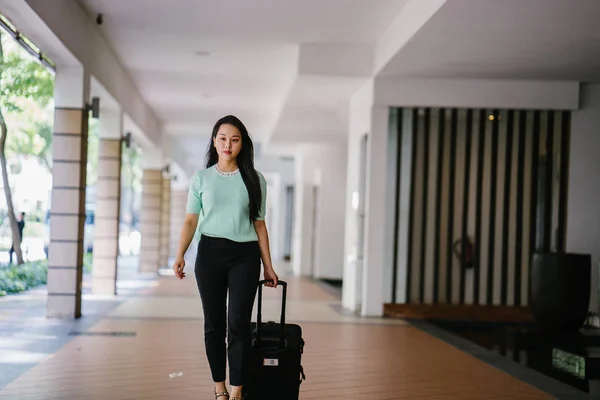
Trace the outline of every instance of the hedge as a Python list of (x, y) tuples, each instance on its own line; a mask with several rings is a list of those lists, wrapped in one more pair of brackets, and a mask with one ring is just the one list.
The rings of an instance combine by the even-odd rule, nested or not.
[(43, 261), (28, 262), (21, 265), (9, 265), (4, 267), (0, 267), (0, 297), (8, 294), (21, 292), (47, 283), (47, 260), (41, 260)]
[[(41, 260), (39, 261), (27, 262), (19, 266), (17, 265), (0, 266), (0, 297), (5, 296), (9, 294), (21, 292), (47, 283), (47, 260)], [(83, 265), (84, 273), (89, 274), (92, 270), (92, 252), (84, 254)]]

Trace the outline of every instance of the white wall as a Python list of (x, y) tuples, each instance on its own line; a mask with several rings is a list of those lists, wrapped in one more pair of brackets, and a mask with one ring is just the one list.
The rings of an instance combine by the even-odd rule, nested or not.
[(267, 200), (269, 211), (265, 219), (269, 225), (269, 237), (271, 252), (271, 257), (274, 262), (281, 261), (284, 256), (285, 222), (287, 217), (286, 212), (286, 192), (285, 190), (286, 186), (294, 183), (294, 161), (272, 156), (260, 156), (255, 161), (255, 166), (257, 170), (261, 171), (267, 180), (273, 183), (269, 188)]
[(333, 145), (331, 146), (320, 146), (318, 156), (318, 190), (316, 222), (315, 259), (315, 268), (313, 276), (319, 279), (343, 279), (343, 273), (344, 257), (343, 253), (344, 245), (344, 236), (340, 233), (345, 231), (345, 216), (346, 176), (347, 154), (345, 145)]
[[(343, 279), (343, 263), (344, 239), (341, 233), (345, 228), (345, 218), (344, 205), (346, 188), (346, 146), (342, 145), (334, 145), (305, 146), (298, 149), (296, 160), (296, 179), (293, 263), (294, 273), (298, 275), (309, 276), (319, 279)], [(317, 187), (317, 196), (315, 200), (314, 191)]]
[(403, 79), (395, 77), (380, 77), (375, 80), (374, 96), (374, 103), (383, 106), (398, 106), (465, 107), (489, 107), (521, 109), (577, 109), (579, 105), (579, 83), (572, 81), (533, 81), (468, 79)]
[(292, 259), (293, 271), (295, 275), (304, 276), (312, 276), (312, 236), (314, 231), (312, 213), (313, 215), (314, 201), (312, 194), (312, 189), (316, 182), (316, 172), (315, 165), (310, 158), (308, 154), (299, 150), (295, 157), (295, 190), (293, 234), (292, 253)]
[(600, 83), (581, 84), (581, 109), (572, 113), (569, 171), (566, 246), (568, 252), (592, 254), (592, 285), (590, 309), (598, 312), (598, 270), (600, 259), (600, 198), (600, 180), (597, 176), (600, 166)]

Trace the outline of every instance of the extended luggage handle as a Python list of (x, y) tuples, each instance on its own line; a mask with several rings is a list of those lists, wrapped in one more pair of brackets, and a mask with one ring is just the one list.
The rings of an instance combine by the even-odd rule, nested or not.
[[(280, 284), (283, 288), (282, 301), (280, 323), (281, 328), (280, 335), (280, 346), (281, 348), (285, 347), (285, 312), (286, 306), (287, 286), (287, 282), (280, 280), (278, 282), (278, 287)], [(257, 315), (257, 319), (256, 340), (259, 344), (261, 340), (260, 332), (260, 328), (262, 320), (262, 290), (263, 284), (269, 282), (273, 283), (273, 280), (261, 280), (258, 284), (258, 296)]]

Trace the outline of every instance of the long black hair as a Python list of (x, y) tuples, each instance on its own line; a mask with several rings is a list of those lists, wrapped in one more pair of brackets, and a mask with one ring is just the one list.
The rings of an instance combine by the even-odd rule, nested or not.
[(248, 192), (249, 198), (249, 216), (251, 223), (257, 219), (262, 203), (262, 193), (259, 178), (254, 166), (254, 149), (252, 140), (244, 124), (236, 117), (232, 115), (227, 115), (217, 121), (213, 129), (210, 141), (209, 140), (206, 157), (206, 169), (218, 163), (218, 154), (213, 142), (221, 125), (228, 124), (237, 128), (242, 137), (242, 146), (236, 160), (243, 180)]

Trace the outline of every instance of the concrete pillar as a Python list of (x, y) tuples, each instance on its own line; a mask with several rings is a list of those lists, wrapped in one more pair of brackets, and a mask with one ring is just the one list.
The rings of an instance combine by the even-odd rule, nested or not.
[(388, 140), (388, 126), (389, 108), (381, 106), (372, 107), (371, 122), (371, 128), (368, 139), (366, 159), (367, 164), (365, 200), (364, 253), (364, 259), (361, 312), (361, 316), (379, 316), (383, 315), (385, 262), (386, 227), (390, 219), (386, 212), (387, 208), (387, 152), (380, 150), (386, 148)]
[(343, 276), (344, 258), (344, 244), (345, 218), (346, 165), (347, 152), (345, 143), (319, 146), (317, 191), (315, 201), (315, 228), (316, 236), (314, 253), (315, 267), (312, 275), (318, 279), (342, 280)]
[(48, 286), (47, 316), (59, 318), (79, 318), (81, 314), (81, 304), (83, 261), (83, 245), (85, 216), (88, 114), (85, 105), (90, 93), (90, 84), (89, 77), (81, 67), (62, 67), (57, 70), (55, 84), (55, 109), (52, 153), (53, 165), (53, 184), (51, 196), (49, 257), (48, 262)]
[(188, 193), (187, 190), (174, 190), (171, 192), (170, 211), (170, 215), (169, 219), (170, 223), (169, 234), (170, 234), (169, 247), (169, 256), (175, 258), (179, 244), (179, 238), (185, 215), (185, 211)]
[(341, 280), (343, 275), (344, 255), (344, 236), (338, 232), (344, 232), (345, 222), (346, 151), (343, 143), (338, 143), (304, 147), (296, 155), (295, 171), (296, 183), (295, 222), (293, 269), (296, 275), (309, 276), (319, 279)]
[(142, 272), (157, 273), (160, 266), (161, 224), (162, 174), (162, 170), (146, 168), (143, 172), (142, 183), (142, 199), (140, 221), (140, 225), (141, 241), (139, 271)]
[(159, 267), (169, 267), (169, 252), (170, 248), (169, 244), (171, 238), (170, 234), (171, 192), (171, 181), (170, 177), (162, 177), (161, 194), (161, 209), (160, 232), (160, 256), (159, 258), (160, 262)]
[(101, 138), (99, 144), (99, 153), (94, 238), (92, 285), (92, 292), (96, 294), (116, 295), (117, 268), (120, 210), (122, 145), (120, 138), (116, 139)]
[(314, 220), (315, 205), (314, 192), (317, 182), (317, 170), (314, 163), (315, 160), (310, 157), (310, 152), (300, 149), (297, 153), (295, 159), (295, 201), (293, 237), (293, 251), (292, 266), (294, 275), (301, 276), (313, 276), (313, 258), (314, 244), (319, 238), (315, 237)]
[[(388, 126), (389, 112), (388, 107), (373, 105), (373, 83), (369, 82), (351, 98), (348, 155), (346, 214), (346, 242), (345, 246), (346, 262), (342, 303), (348, 309), (360, 312), (361, 316), (382, 316), (385, 296), (384, 286), (386, 258), (386, 234), (388, 230), (388, 224), (393, 222), (388, 213), (388, 151)], [(361, 141), (364, 134), (368, 135), (364, 154), (364, 204), (357, 204), (361, 175)], [(361, 222), (359, 214), (365, 214)]]

